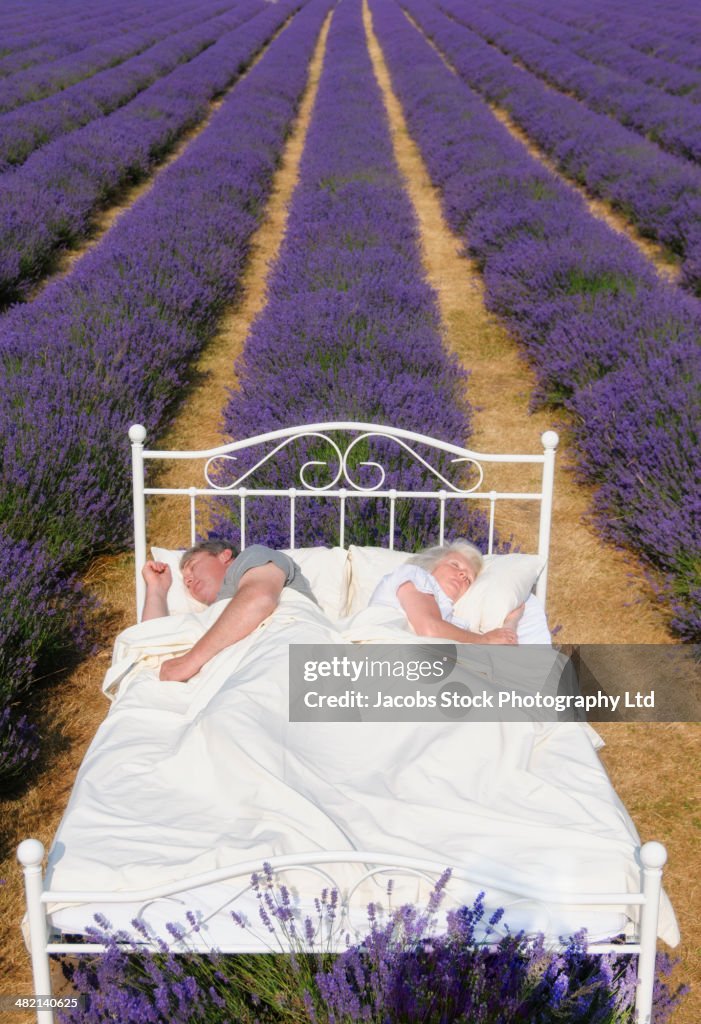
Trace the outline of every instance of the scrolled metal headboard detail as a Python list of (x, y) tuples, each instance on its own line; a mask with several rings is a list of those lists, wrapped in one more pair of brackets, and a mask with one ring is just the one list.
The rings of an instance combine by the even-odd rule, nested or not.
[[(129, 429), (132, 451), (137, 604), (140, 608), (144, 597), (141, 569), (146, 559), (146, 495), (184, 495), (190, 498), (190, 543), (196, 537), (196, 501), (203, 496), (227, 496), (239, 498), (240, 547), (246, 547), (246, 504), (251, 497), (282, 497), (289, 502), (289, 548), (296, 546), (296, 501), (318, 497), (338, 500), (338, 544), (346, 547), (346, 507), (349, 500), (361, 497), (385, 499), (389, 517), (387, 546), (394, 547), (395, 530), (401, 532), (400, 522), (394, 520), (397, 500), (432, 501), (438, 505), (437, 537), (443, 543), (447, 505), (455, 501), (482, 501), (488, 504), (487, 551), (492, 552), (496, 501), (515, 500), (540, 502), (538, 553), (546, 559), (549, 550), (555, 455), (559, 435), (549, 430), (541, 436), (542, 452), (535, 454), (507, 454), (481, 453), (420, 433), (386, 425), (349, 421), (332, 421), (286, 428), (205, 450), (193, 451), (145, 450), (146, 428), (136, 424)], [(523, 462), (542, 466), (540, 490), (502, 491), (483, 489), (486, 463), (514, 464)], [(188, 460), (202, 463), (204, 486), (146, 487), (145, 464), (171, 460)], [(409, 487), (389, 486), (388, 472), (398, 470), (409, 479)], [(306, 454), (294, 465), (292, 443), (300, 443)], [(538, 595), (544, 600), (547, 574), (544, 570), (538, 582)], [(446, 464), (458, 467), (459, 479), (451, 480), (446, 474)], [(372, 482), (363, 482), (358, 474), (372, 472)], [(309, 445), (326, 448), (326, 452), (308, 451)], [(256, 475), (266, 476), (274, 482), (256, 481)], [(287, 474), (282, 485), (275, 478)], [(321, 473), (330, 479), (319, 482)], [(370, 449), (379, 445), (379, 454)], [(422, 486), (411, 486), (418, 480)]]

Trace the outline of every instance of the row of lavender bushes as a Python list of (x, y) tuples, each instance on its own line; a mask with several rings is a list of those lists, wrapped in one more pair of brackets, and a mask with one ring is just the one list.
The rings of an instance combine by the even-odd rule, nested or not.
[[(634, 81), (657, 87), (673, 95), (683, 95), (693, 102), (701, 103), (701, 82), (698, 70), (645, 53), (628, 44), (625, 34), (618, 36), (610, 34), (600, 35), (556, 19), (557, 11), (547, 11), (540, 5), (523, 4), (503, 3), (496, 8), (507, 20), (523, 26), (551, 41), (566, 46), (576, 54), (596, 64), (623, 74)], [(699, 57), (698, 48), (691, 48)]]
[[(0, 324), (0, 365), (5, 385), (0, 392), (0, 602), (3, 612), (0, 640), (0, 708), (11, 704), (15, 710), (52, 652), (82, 642), (81, 601), (76, 572), (85, 560), (102, 551), (116, 551), (131, 538), (130, 483), (127, 431), (133, 421), (146, 422), (155, 435), (167, 422), (187, 380), (189, 362), (215, 330), (222, 309), (236, 294), (252, 233), (259, 223), (279, 157), (305, 85), (308, 62), (329, 3), (325, 0), (312, 0), (292, 21), (229, 96), (208, 127), (161, 177), (155, 188), (118, 221), (101, 244), (84, 257), (69, 277), (55, 282), (32, 304), (11, 309)], [(2, 737), (9, 743), (22, 739), (10, 721)], [(16, 758), (0, 757), (0, 764), (7, 778), (20, 753)], [(276, 6), (278, 19), (292, 10)]]
[[(165, 36), (168, 31), (165, 23), (169, 13), (167, 5), (159, 4), (156, 8), (144, 13), (133, 12), (126, 32), (114, 31), (115, 15), (108, 12), (101, 38), (93, 44), (49, 63), (23, 69), (0, 81), (0, 112), (8, 111), (23, 104), (32, 102), (59, 91), (103, 69), (117, 64), (142, 51)], [(176, 17), (185, 4), (181, 1), (169, 7), (172, 14)]]
[[(23, 165), (0, 176), (0, 304), (22, 298), (26, 288), (47, 270), (60, 247), (78, 241), (88, 233), (94, 213), (114, 197), (120, 188), (149, 174), (155, 162), (173, 147), (182, 134), (206, 117), (211, 100), (226, 89), (284, 22), (293, 8), (291, 0), (265, 5), (260, 13), (244, 24), (225, 32), (212, 46), (141, 92), (125, 106), (37, 150)], [(243, 0), (242, 17), (255, 8), (257, 0)]]
[(665, 150), (697, 163), (701, 158), (701, 109), (686, 96), (671, 96), (643, 82), (596, 64), (576, 54), (571, 48), (553, 43), (526, 28), (508, 23), (495, 8), (480, 9), (462, 0), (450, 4), (450, 9), (456, 18), (503, 52), (518, 59), (526, 68), (556, 87), (577, 98), (591, 109), (610, 116), (640, 135), (652, 140)]
[[(581, 476), (597, 485), (595, 507), (604, 535), (638, 552), (664, 578), (664, 597), (674, 608), (673, 626), (685, 640), (701, 637), (701, 499), (697, 459), (701, 404), (701, 313), (698, 302), (662, 281), (630, 242), (590, 215), (583, 201), (527, 153), (494, 118), (486, 105), (455, 76), (394, 3), (373, 6), (378, 31), (411, 131), (420, 147), (434, 183), (441, 189), (445, 216), (483, 268), (488, 303), (521, 340), (538, 376), (538, 399), (563, 406), (574, 413), (573, 426)], [(451, 22), (424, 0), (405, 0), (406, 7), (451, 58), (460, 45)]]
[(677, 5), (673, 12), (666, 3), (662, 8), (654, 3), (618, 4), (614, 7), (604, 1), (587, 3), (586, 8), (570, 3), (558, 4), (557, 12), (552, 12), (553, 17), (561, 18), (567, 24), (604, 35), (613, 35), (625, 38), (630, 46), (646, 54), (652, 54), (669, 62), (676, 62), (693, 69), (701, 68), (701, 34), (695, 14), (694, 0)]
[(110, 0), (97, 0), (87, 13), (83, 3), (63, 4), (58, 12), (54, 2), (23, 4), (13, 15), (4, 7), (0, 17), (0, 78), (41, 62), (48, 63), (105, 39), (105, 32), (123, 32), (128, 30), (137, 10), (143, 11), (142, 5), (137, 3), (121, 5), (117, 12)]
[[(239, 384), (224, 413), (225, 431), (233, 437), (246, 437), (301, 421), (349, 420), (393, 425), (414, 430), (427, 426), (435, 437), (463, 444), (470, 434), (470, 410), (465, 395), (466, 375), (442, 347), (436, 298), (421, 268), (417, 222), (395, 163), (385, 111), (365, 42), (359, 3), (344, 3), (336, 11), (328, 39), (323, 69), (282, 248), (269, 280), (266, 307), (255, 322), (236, 368)], [(425, 489), (426, 470), (397, 446), (377, 440), (358, 451), (358, 460), (376, 462), (388, 470), (383, 488)], [(267, 499), (248, 500), (247, 538), (282, 548), (290, 543), (288, 503)], [(434, 502), (398, 503), (394, 540), (399, 548), (412, 549), (437, 533), (438, 517)], [(296, 516), (297, 544), (331, 543), (338, 535), (338, 509), (331, 503), (299, 499)], [(387, 543), (389, 530), (388, 509), (373, 500), (347, 501), (347, 542)], [(325, 445), (312, 443), (285, 452), (255, 481), (287, 489), (296, 466), (330, 457)], [(484, 516), (456, 518), (450, 527), (483, 544), (486, 538)], [(236, 524), (223, 513), (215, 532), (238, 540)], [(378, 483), (377, 470), (355, 466), (356, 478), (369, 487)], [(328, 484), (338, 465), (333, 461), (330, 475), (321, 471), (317, 484)], [(238, 474), (254, 460), (238, 463)]]
[[(622, 210), (644, 234), (657, 239), (682, 260), (682, 282), (692, 291), (701, 292), (701, 170), (689, 162), (662, 151), (654, 144), (603, 115), (589, 110), (573, 98), (555, 92), (534, 76), (513, 64), (511, 59), (486, 43), (480, 36), (453, 20), (446, 26), (440, 11), (433, 9), (431, 25), (451, 37), (451, 46), (444, 51), (467, 84), (504, 109), (538, 146), (555, 161), (565, 174)], [(448, 11), (459, 10), (453, 0), (441, 0), (441, 7)]]
[[(0, 171), (24, 162), (31, 152), (45, 144), (115, 110), (126, 103), (151, 84), (214, 43), (221, 34), (236, 27), (263, 8), (260, 2), (249, 4), (239, 2), (222, 15), (221, 0), (211, 0), (199, 7), (196, 13), (188, 12), (185, 16), (170, 17), (170, 5), (160, 9), (161, 22), (165, 27), (161, 31), (165, 38), (152, 44), (153, 40), (138, 54), (65, 88), (58, 93), (0, 115)], [(142, 34), (145, 39), (154, 34), (150, 31)]]
[[(90, 939), (105, 945), (105, 952), (63, 964), (64, 971), (81, 1002), (79, 1009), (58, 1010), (60, 1024), (102, 1024), (116, 1020), (139, 1024), (230, 1024), (458, 1024), (566, 1024), (633, 1024), (638, 958), (620, 954), (588, 955), (585, 932), (576, 934), (560, 951), (547, 948), (543, 936), (495, 933), (503, 912), (486, 915), (482, 893), (472, 906), (447, 911), (440, 933), (437, 928), (442, 893), (450, 872), (440, 878), (424, 909), (406, 905), (384, 915), (375, 903), (368, 906), (367, 935), (337, 955), (318, 950), (319, 938), (333, 931), (339, 912), (339, 892), (325, 889), (316, 901), (315, 914), (301, 920), (290, 891), (276, 884), (269, 866), (251, 878), (272, 953), (251, 956), (175, 955), (161, 939), (159, 954), (144, 953), (113, 931), (104, 917), (90, 931)], [(665, 1024), (686, 994), (686, 987), (671, 988), (667, 979), (673, 964), (661, 953), (657, 960), (651, 1024)], [(190, 913), (188, 926), (168, 925), (174, 938), (181, 941), (196, 920)], [(132, 922), (147, 941), (154, 939), (143, 923)], [(249, 926), (238, 914), (231, 914), (238, 926)]]

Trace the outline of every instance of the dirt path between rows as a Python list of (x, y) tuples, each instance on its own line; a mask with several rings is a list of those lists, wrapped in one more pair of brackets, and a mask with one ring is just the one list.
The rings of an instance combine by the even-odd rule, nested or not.
[[(42, 754), (47, 768), (20, 801), (0, 801), (3, 855), (0, 865), (4, 909), (0, 921), (0, 993), (31, 993), (31, 969), (17, 929), (24, 907), (22, 883), (14, 852), (17, 841), (30, 836), (38, 838), (48, 847), (58, 826), (84, 753), (108, 707), (100, 688), (116, 632), (134, 622), (134, 594), (133, 557), (127, 554), (94, 562), (86, 580), (109, 610), (100, 651), (81, 665), (52, 692), (46, 711), (48, 745)], [(147, 444), (180, 449), (209, 447), (224, 443), (219, 422), (229, 389), (236, 386), (233, 368), (254, 319), (265, 303), (268, 269), (276, 256), (284, 233), (289, 201), (298, 177), (298, 169), (319, 80), (331, 17), (324, 24), (311, 62), (308, 81), (293, 130), (288, 138), (274, 182), (264, 221), (251, 239), (251, 253), (240, 291), (240, 299), (223, 317), (219, 331), (193, 368), (193, 382), (180, 415), (165, 436), (147, 439)], [(161, 508), (150, 519), (151, 537), (165, 547), (184, 543), (182, 518)], [(180, 486), (183, 466), (175, 462), (173, 471), (161, 481), (165, 486)], [(14, 1024), (29, 1024), (33, 1017), (13, 1016)]]
[[(472, 446), (483, 451), (537, 451), (540, 432), (558, 425), (547, 412), (528, 413), (528, 402), (535, 379), (502, 324), (485, 309), (482, 277), (474, 264), (462, 254), (462, 245), (443, 219), (438, 190), (434, 189), (419, 150), (410, 136), (376, 37), (365, 0), (365, 23), (375, 73), (383, 93), (392, 132), (395, 154), (420, 224), (425, 270), (438, 298), (448, 347), (471, 373), (467, 391), (475, 410)], [(701, 1015), (701, 960), (698, 947), (701, 888), (698, 883), (701, 820), (698, 782), (701, 766), (701, 730), (696, 723), (615, 723), (596, 725), (607, 744), (600, 755), (643, 840), (656, 839), (666, 844), (670, 860), (665, 883), (677, 911), (682, 933), (680, 980), (692, 983), (695, 992), (674, 1016), (673, 1024), (696, 1024)], [(671, 643), (664, 615), (652, 601), (640, 569), (633, 560), (604, 544), (584, 521), (592, 492), (575, 483), (569, 471), (573, 457), (562, 428), (555, 487), (555, 505), (548, 602), (550, 623), (563, 625), (557, 639), (564, 643)], [(515, 516), (508, 527), (520, 536), (520, 524)]]

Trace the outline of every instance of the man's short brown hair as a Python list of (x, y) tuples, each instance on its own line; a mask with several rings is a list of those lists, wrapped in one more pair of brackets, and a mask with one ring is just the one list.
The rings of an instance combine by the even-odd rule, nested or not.
[(201, 552), (205, 552), (215, 556), (226, 550), (234, 551), (233, 545), (230, 542), (219, 539), (209, 539), (197, 543), (186, 550), (181, 557), (179, 567), (182, 572), (191, 559)]

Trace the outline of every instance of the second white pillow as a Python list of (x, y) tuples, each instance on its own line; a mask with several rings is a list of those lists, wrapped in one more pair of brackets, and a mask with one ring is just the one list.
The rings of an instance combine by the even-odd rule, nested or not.
[(545, 560), (537, 555), (515, 553), (499, 555), (495, 554), (485, 556), (483, 569), (465, 594), (455, 603), (455, 612), (458, 617), (467, 621), (473, 631), (486, 632), (501, 626), (507, 614), (527, 599), (545, 565)]

